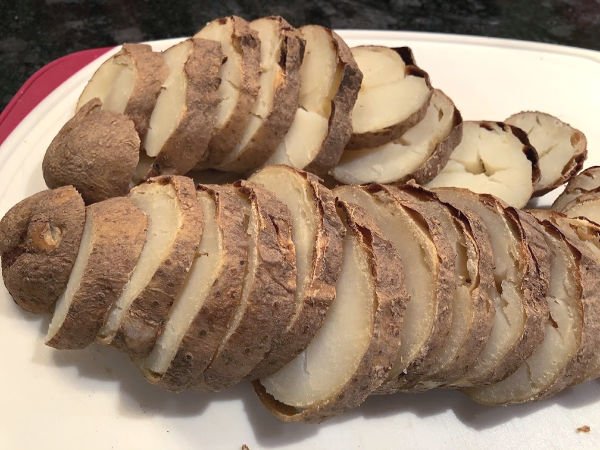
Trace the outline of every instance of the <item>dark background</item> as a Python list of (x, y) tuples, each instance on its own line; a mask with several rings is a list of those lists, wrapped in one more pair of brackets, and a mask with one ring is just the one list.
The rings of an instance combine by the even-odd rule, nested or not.
[(12, 96), (31, 74), (50, 61), (73, 51), (122, 43), (191, 35), (206, 22), (220, 16), (235, 14), (248, 18), (274, 14), (282, 15), (294, 25), (314, 23), (336, 28), (347, 28), (413, 30), (482, 35), (557, 43), (600, 50), (600, 0), (545, 0), (540, 1), (486, 0), (427, 1), (423, 0), (296, 0), (279, 1), (271, 0), (231, 0), (209, 1), (177, 0), (105, 0), (0, 0), (0, 109), (4, 108)]

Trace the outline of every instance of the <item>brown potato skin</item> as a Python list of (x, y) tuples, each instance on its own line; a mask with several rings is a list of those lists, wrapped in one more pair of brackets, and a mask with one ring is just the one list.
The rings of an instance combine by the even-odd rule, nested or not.
[(229, 120), (220, 131), (218, 129), (210, 141), (207, 159), (199, 163), (199, 167), (207, 167), (216, 165), (225, 159), (229, 153), (233, 150), (242, 137), (259, 91), (260, 57), (260, 41), (257, 32), (250, 28), (248, 22), (242, 18), (237, 16), (216, 19), (222, 23), (228, 20), (233, 21), (233, 32), (232, 39), (237, 50), (241, 56), (241, 71), (242, 77), (237, 104)]
[(309, 344), (325, 320), (327, 312), (336, 297), (336, 283), (341, 270), (342, 260), (342, 246), (345, 229), (336, 211), (335, 199), (330, 190), (321, 185), (318, 178), (312, 174), (285, 166), (281, 166), (286, 170), (293, 171), (306, 179), (312, 199), (318, 204), (320, 226), (317, 232), (312, 267), (311, 278), (306, 288), (302, 308), (297, 318), (284, 333), (274, 340), (270, 351), (260, 363), (254, 368), (247, 378), (252, 379), (262, 378), (274, 373), (302, 352)]
[(218, 90), (221, 80), (219, 75), (220, 69), (225, 60), (219, 42), (202, 39), (192, 38), (192, 50), (184, 66), (184, 70), (187, 81), (186, 100), (186, 107), (180, 121), (175, 129), (164, 144), (156, 158), (148, 177), (166, 174), (184, 175), (195, 167), (197, 163), (206, 157), (209, 143), (215, 131), (217, 108), (220, 101)]
[(135, 267), (146, 239), (147, 223), (147, 215), (135, 206), (128, 198), (118, 197), (94, 204), (87, 208), (87, 220), (93, 219), (93, 227), (91, 231), (91, 240), (90, 255), (80, 284), (74, 296), (66, 317), (59, 330), (46, 344), (57, 349), (80, 349), (92, 344), (105, 321), (111, 306), (117, 300)]
[(352, 134), (352, 126), (351, 115), (361, 84), (363, 76), (349, 48), (339, 35), (332, 30), (327, 29), (337, 51), (339, 80), (336, 93), (331, 102), (331, 113), (329, 119), (328, 133), (319, 152), (310, 164), (306, 167), (307, 171), (320, 175), (324, 174), (338, 163), (347, 144)]
[(220, 391), (236, 384), (246, 377), (271, 349), (273, 341), (278, 339), (291, 319), (295, 309), (294, 295), (296, 286), (296, 269), (295, 248), (292, 241), (291, 219), (287, 207), (272, 194), (256, 184), (244, 181), (235, 184), (241, 194), (248, 197), (258, 219), (258, 235), (256, 239), (257, 263), (254, 280), (247, 298), (246, 309), (240, 321), (227, 340), (221, 343), (220, 347), (199, 381), (194, 387), (205, 390)]
[(53, 140), (47, 150), (42, 163), (43, 176), (49, 188), (72, 185), (78, 190), (87, 204), (118, 196), (126, 195), (139, 159), (140, 139), (135, 129), (134, 122), (124, 115), (102, 110), (102, 103), (97, 99), (92, 99), (78, 110), (74, 117), (67, 122)]
[(359, 406), (386, 378), (395, 360), (400, 343), (400, 328), (404, 312), (409, 298), (404, 286), (401, 262), (391, 243), (382, 237), (375, 224), (361, 208), (337, 200), (340, 213), (349, 233), (353, 233), (359, 240), (361, 246), (367, 255), (375, 287), (375, 304), (373, 328), (371, 341), (351, 379), (333, 396), (326, 400), (305, 409), (294, 408), (277, 401), (265, 391), (259, 380), (253, 383), (255, 391), (263, 404), (279, 419), (286, 422), (304, 421), (309, 422), (320, 422), (345, 410)]
[(228, 325), (240, 302), (244, 275), (248, 259), (248, 241), (246, 231), (249, 214), (247, 202), (240, 197), (236, 189), (230, 185), (219, 186), (215, 185), (199, 185), (198, 189), (206, 192), (214, 199), (216, 206), (216, 219), (222, 239), (224, 256), (223, 266), (219, 276), (209, 292), (201, 309), (196, 315), (182, 339), (179, 347), (168, 369), (162, 377), (157, 374), (146, 373), (148, 380), (172, 391), (180, 392), (191, 386), (196, 379), (201, 379), (203, 373), (210, 363), (228, 329)]
[(270, 18), (278, 23), (282, 37), (279, 64), (283, 74), (283, 78), (279, 80), (279, 84), (275, 89), (272, 109), (243, 151), (234, 160), (224, 162), (216, 167), (221, 170), (243, 173), (261, 166), (271, 155), (284, 137), (291, 125), (297, 108), (300, 85), (300, 69), (304, 55), (304, 43), (297, 30), (281, 17)]
[(426, 114), (433, 91), (428, 74), (417, 66), (412, 51), (409, 47), (392, 48), (400, 55), (405, 64), (405, 74), (423, 78), (430, 89), (429, 96), (422, 106), (405, 120), (401, 122), (376, 131), (361, 133), (353, 133), (346, 147), (346, 150), (357, 150), (376, 147), (392, 141), (400, 137), (407, 131), (421, 121)]
[(124, 314), (118, 330), (111, 343), (118, 348), (125, 351), (134, 359), (145, 357), (151, 350), (161, 332), (175, 298), (183, 286), (199, 245), (202, 232), (203, 224), (201, 207), (197, 200), (194, 182), (189, 178), (181, 176), (162, 176), (150, 179), (145, 183), (171, 184), (175, 190), (182, 212), (182, 223), (168, 256), (163, 260), (148, 284), (131, 304), (129, 308)]
[(77, 255), (84, 226), (86, 210), (83, 200), (77, 191), (70, 185), (53, 190), (40, 192), (19, 202), (6, 213), (0, 222), (0, 251), (4, 284), (17, 305), (27, 311), (37, 314), (44, 314), (52, 311), (57, 300), (64, 290)]

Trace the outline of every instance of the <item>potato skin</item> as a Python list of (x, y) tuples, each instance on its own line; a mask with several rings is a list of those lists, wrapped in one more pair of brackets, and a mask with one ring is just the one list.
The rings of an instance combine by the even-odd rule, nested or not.
[(196, 379), (201, 379), (203, 372), (207, 368), (227, 331), (228, 325), (238, 306), (241, 298), (243, 281), (248, 259), (248, 242), (246, 231), (249, 212), (246, 202), (240, 198), (235, 188), (230, 185), (219, 186), (215, 185), (199, 185), (198, 189), (209, 193), (216, 203), (216, 220), (222, 237), (224, 257), (223, 270), (208, 294), (201, 309), (196, 315), (182, 339), (179, 347), (167, 371), (160, 378), (155, 374), (145, 374), (149, 381), (156, 383), (172, 391), (180, 392), (191, 386)]
[(347, 144), (352, 134), (352, 124), (351, 115), (361, 84), (363, 76), (349, 48), (339, 35), (332, 30), (328, 29), (337, 52), (338, 64), (342, 68), (337, 70), (341, 73), (337, 92), (331, 101), (331, 113), (329, 120), (328, 132), (319, 152), (313, 160), (306, 168), (310, 172), (323, 175), (338, 163)]
[(84, 226), (86, 212), (83, 200), (77, 191), (70, 185), (53, 190), (40, 192), (23, 200), (11, 208), (0, 221), (0, 250), (4, 283), (15, 302), (22, 308), (32, 313), (41, 314), (51, 312), (57, 300), (64, 290), (77, 255)]
[(150, 179), (145, 183), (171, 184), (175, 190), (182, 214), (182, 223), (168, 255), (161, 263), (148, 284), (131, 304), (129, 308), (124, 314), (117, 332), (112, 341), (112, 345), (128, 353), (133, 359), (142, 358), (150, 352), (163, 327), (175, 298), (183, 286), (199, 245), (203, 225), (201, 208), (196, 196), (195, 186), (192, 179), (181, 176), (162, 176)]
[(312, 263), (311, 278), (306, 288), (301, 311), (290, 329), (274, 340), (271, 350), (266, 356), (252, 371), (248, 376), (249, 379), (258, 379), (274, 373), (298, 355), (306, 348), (325, 320), (327, 312), (336, 297), (336, 283), (341, 270), (343, 237), (345, 233), (345, 229), (336, 211), (335, 200), (330, 190), (321, 185), (318, 178), (312, 174), (285, 166), (285, 170), (293, 171), (306, 179), (310, 193), (318, 206), (320, 225), (316, 235), (314, 259)]
[(102, 103), (97, 99), (92, 99), (78, 110), (74, 116), (66, 123), (53, 140), (47, 150), (42, 163), (43, 176), (49, 188), (72, 185), (79, 191), (87, 204), (127, 194), (134, 172), (139, 160), (140, 140), (132, 120), (124, 115), (102, 110)]
[(246, 308), (235, 330), (228, 330), (229, 338), (220, 347), (214, 358), (195, 387), (206, 390), (219, 391), (230, 387), (244, 379), (265, 356), (271, 348), (273, 342), (283, 333), (292, 317), (295, 309), (294, 295), (296, 286), (296, 265), (295, 248), (292, 241), (291, 218), (287, 207), (266, 190), (258, 185), (243, 181), (235, 184), (241, 194), (248, 197), (258, 222), (257, 234), (255, 243), (257, 262), (253, 284), (247, 285), (244, 279), (244, 288), (250, 290), (247, 298)]
[(359, 240), (361, 246), (367, 254), (375, 289), (374, 318), (371, 341), (351, 379), (334, 395), (328, 399), (305, 409), (294, 408), (277, 401), (264, 388), (258, 380), (253, 382), (254, 389), (262, 403), (279, 419), (286, 422), (304, 421), (309, 422), (320, 422), (345, 410), (359, 406), (387, 377), (397, 354), (400, 343), (400, 328), (404, 312), (409, 298), (404, 286), (402, 265), (399, 257), (390, 242), (383, 238), (375, 224), (361, 208), (338, 200), (339, 211), (347, 227), (347, 232), (353, 233)]
[(110, 308), (120, 295), (136, 264), (146, 239), (147, 223), (147, 215), (135, 206), (128, 198), (118, 197), (94, 204), (87, 208), (87, 220), (94, 220), (91, 235), (92, 242), (89, 259), (79, 287), (73, 298), (66, 317), (60, 328), (46, 344), (57, 349), (80, 349), (92, 344), (105, 321)]

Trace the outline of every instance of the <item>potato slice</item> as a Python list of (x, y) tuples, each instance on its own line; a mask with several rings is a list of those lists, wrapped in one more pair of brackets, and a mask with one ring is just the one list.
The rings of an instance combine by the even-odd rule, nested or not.
[(375, 185), (369, 188), (356, 186), (340, 186), (333, 191), (335, 196), (349, 204), (360, 206), (373, 220), (386, 238), (390, 241), (401, 260), (406, 275), (405, 280), (406, 288), (411, 300), (407, 305), (401, 332), (402, 344), (398, 351), (392, 368), (385, 383), (377, 388), (377, 393), (392, 393), (400, 389), (403, 372), (420, 373), (420, 368), (427, 360), (429, 353), (443, 344), (450, 324), (451, 317), (449, 307), (453, 270), (447, 265), (450, 261), (446, 255), (439, 255), (436, 246), (439, 237), (434, 237), (422, 215), (400, 201), (390, 188)]
[(300, 71), (300, 91), (298, 104), (293, 123), (284, 138), (264, 165), (284, 164), (301, 169), (306, 168), (313, 172), (324, 173), (337, 163), (352, 133), (351, 120), (351, 112), (357, 97), (361, 82), (362, 75), (349, 49), (341, 38), (330, 29), (316, 25), (307, 25), (298, 30), (306, 44), (304, 57)]
[(425, 115), (422, 120), (417, 123), (400, 136), (392, 141), (376, 147), (345, 152), (337, 165), (329, 172), (338, 182), (345, 184), (390, 183), (414, 179), (421, 184), (431, 181), (447, 163), (451, 153), (461, 140), (462, 132), (462, 118), (451, 100), (442, 91), (435, 89)]
[(169, 70), (163, 59), (162, 53), (153, 52), (151, 46), (144, 44), (124, 44), (120, 51), (102, 64), (89, 81), (78, 100), (77, 111), (91, 100), (97, 97), (102, 103), (102, 108), (107, 111), (125, 115), (133, 121), (138, 134), (143, 139), (148, 131), (149, 121), (157, 99), (160, 93), (162, 84), (168, 76)]
[(246, 224), (249, 213), (249, 202), (238, 195), (236, 189), (230, 186), (199, 186), (198, 199), (201, 205), (204, 225), (200, 246), (184, 287), (177, 297), (165, 326), (152, 351), (141, 365), (148, 380), (174, 391), (183, 391), (206, 369), (227, 331), (227, 327), (239, 304), (242, 292), (242, 285), (248, 254), (248, 244), (246, 236)]
[(247, 233), (249, 238), (247, 263), (243, 281), (241, 300), (228, 326), (227, 331), (207, 368), (194, 382), (194, 387), (205, 390), (220, 391), (240, 382), (263, 359), (286, 328), (294, 313), (294, 294), (296, 287), (296, 261), (292, 235), (291, 217), (287, 207), (270, 193), (259, 186), (248, 182), (242, 182), (238, 185), (239, 193), (250, 200), (250, 215)]
[(192, 38), (175, 45), (164, 52), (164, 59), (170, 70), (169, 75), (158, 98), (150, 119), (150, 127), (143, 144), (147, 156), (156, 158), (149, 176), (161, 174), (185, 174), (195, 167), (197, 163), (206, 157), (209, 143), (216, 129), (217, 109), (221, 101), (218, 90), (221, 83), (220, 73), (224, 58), (220, 44), (214, 41)]
[(567, 206), (579, 196), (583, 194), (599, 192), (600, 188), (600, 166), (593, 166), (588, 168), (571, 178), (564, 190), (554, 202), (551, 208), (557, 211), (563, 212)]
[(221, 67), (220, 74), (221, 82), (218, 89), (218, 94), (220, 101), (217, 108), (216, 125), (214, 134), (209, 144), (209, 153), (206, 160), (199, 163), (199, 167), (208, 167), (223, 160), (236, 146), (242, 138), (258, 96), (260, 71), (260, 42), (257, 32), (250, 28), (249, 23), (237, 16), (231, 16), (211, 21), (193, 36), (213, 41), (220, 43), (225, 60)]
[(581, 297), (581, 275), (578, 256), (573, 248), (569, 246), (558, 229), (547, 221), (544, 227), (544, 242), (550, 253), (548, 260), (550, 264), (548, 299), (550, 314), (545, 326), (544, 341), (516, 372), (499, 382), (488, 386), (471, 388), (464, 391), (476, 402), (489, 405), (499, 405), (519, 403), (540, 399), (551, 395), (564, 389), (569, 384), (569, 372), (579, 364), (576, 357), (581, 344), (583, 328), (583, 311)]
[(294, 313), (284, 332), (273, 344), (269, 353), (250, 373), (249, 378), (262, 378), (277, 371), (306, 348), (323, 323), (329, 308), (335, 297), (335, 286), (341, 269), (342, 259), (342, 242), (345, 229), (336, 212), (334, 198), (331, 192), (320, 184), (318, 179), (311, 174), (284, 166), (275, 165), (263, 168), (251, 176), (249, 181), (260, 185), (269, 191), (288, 208), (291, 214), (292, 238), (295, 248), (297, 272)]
[(352, 125), (353, 133), (347, 147), (349, 149), (361, 149), (375, 147), (394, 141), (415, 125), (425, 116), (432, 93), (427, 73), (417, 67), (412, 52), (409, 47), (393, 48), (378, 46), (360, 46), (352, 49), (352, 53), (363, 75), (360, 91), (352, 112)]
[(516, 371), (523, 361), (530, 356), (543, 339), (544, 333), (544, 320), (548, 312), (548, 308), (545, 298), (548, 280), (539, 275), (539, 268), (525, 237), (525, 231), (517, 219), (506, 213), (501, 202), (489, 195), (479, 195), (464, 189), (454, 188), (445, 188), (434, 191), (442, 201), (450, 204), (459, 210), (477, 216), (486, 229), (491, 239), (494, 266), (493, 271), (496, 289), (491, 292), (495, 312), (493, 328), (485, 347), (474, 364), (461, 380), (454, 381), (452, 385), (460, 387), (467, 387), (496, 382)]
[(591, 192), (593, 193), (582, 194), (576, 197), (576, 198), (563, 208), (562, 212), (570, 217), (584, 217), (596, 223), (600, 224), (600, 192)]
[(139, 160), (140, 141), (132, 120), (122, 114), (103, 110), (102, 102), (95, 98), (81, 107), (76, 113), (61, 129), (52, 141), (45, 154), (42, 165), (43, 176), (48, 187), (53, 188), (70, 185), (74, 186), (81, 194), (86, 203), (92, 203), (110, 198), (127, 194)]
[(587, 156), (587, 141), (583, 133), (551, 115), (545, 113), (529, 111), (515, 114), (506, 119), (505, 123), (515, 126), (525, 131), (530, 143), (537, 151), (539, 158), (540, 178), (534, 185), (534, 195), (542, 195), (552, 190), (566, 182), (580, 171)]
[(193, 182), (190, 178), (175, 176), (165, 176), (152, 179), (132, 190), (129, 197), (134, 204), (148, 215), (148, 228), (147, 239), (136, 266), (120, 296), (110, 309), (107, 320), (101, 329), (98, 336), (102, 343), (111, 344), (126, 351), (134, 358), (141, 358), (150, 352), (157, 338), (161, 334), (164, 323), (168, 316), (172, 303), (183, 286), (197, 251), (202, 232), (202, 218), (200, 205), (197, 201)]
[(297, 106), (300, 84), (300, 68), (304, 53), (304, 46), (298, 32), (281, 17), (265, 17), (251, 22), (250, 26), (258, 35), (260, 42), (260, 88), (248, 122), (243, 134), (232, 151), (221, 161), (212, 167), (221, 170), (243, 173), (261, 166), (275, 150), (291, 126)]
[(21, 308), (33, 313), (47, 313), (52, 311), (57, 300), (65, 289), (80, 246), (86, 214), (83, 199), (73, 187), (68, 186), (53, 190), (40, 192), (25, 199), (13, 206), (4, 216), (0, 222), (0, 252), (4, 284), (14, 300)]
[(107, 200), (87, 207), (86, 221), (78, 253), (65, 290), (57, 302), (53, 317), (46, 338), (46, 344), (59, 349), (74, 349), (83, 348), (93, 343), (99, 330), (104, 324), (110, 308), (120, 295), (134, 269), (146, 240), (147, 216), (127, 198), (122, 197)]
[(461, 141), (452, 153), (447, 164), (435, 178), (426, 185), (430, 188), (447, 187), (465, 188), (475, 192), (492, 194), (514, 207), (524, 207), (533, 194), (533, 186), (539, 178), (538, 159), (536, 151), (530, 145), (523, 131), (499, 122), (474, 122), (468, 121), (463, 123), (463, 132)]
[(343, 245), (343, 260), (341, 273), (336, 286), (336, 298), (323, 325), (306, 350), (276, 373), (253, 383), (261, 400), (275, 416), (284, 421), (318, 421), (361, 404), (385, 379), (398, 353), (402, 315), (408, 296), (404, 289), (401, 262), (390, 242), (384, 239), (365, 211), (356, 206), (340, 202), (340, 212), (347, 229)]

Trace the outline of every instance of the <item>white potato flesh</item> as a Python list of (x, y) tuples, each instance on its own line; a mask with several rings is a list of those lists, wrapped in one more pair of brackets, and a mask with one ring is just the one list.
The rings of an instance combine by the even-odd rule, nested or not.
[(260, 65), (259, 88), (258, 96), (253, 107), (249, 121), (242, 137), (227, 159), (221, 164), (225, 167), (230, 162), (235, 160), (239, 155), (243, 153), (247, 145), (258, 131), (273, 109), (273, 104), (275, 92), (280, 81), (284, 76), (282, 68), (278, 63), (281, 55), (281, 36), (278, 22), (272, 18), (262, 18), (250, 22), (250, 28), (257, 32), (260, 42)]
[(469, 395), (482, 402), (498, 404), (513, 402), (521, 402), (533, 399), (556, 382), (567, 365), (577, 352), (579, 344), (578, 336), (581, 336), (582, 317), (578, 285), (573, 268), (575, 262), (567, 247), (554, 236), (546, 234), (546, 238), (551, 255), (551, 270), (549, 290), (547, 298), (551, 319), (546, 322), (544, 341), (517, 371), (499, 383), (469, 390)]
[(363, 80), (352, 114), (352, 127), (355, 134), (377, 131), (403, 122), (420, 109), (428, 101), (430, 94), (430, 89), (424, 78), (406, 74), (406, 65), (400, 56), (392, 49), (380, 47), (356, 47), (351, 50), (359, 68), (363, 74)]
[(46, 342), (52, 341), (52, 339), (61, 328), (66, 318), (74, 296), (78, 290), (88, 262), (93, 243), (92, 229), (94, 228), (93, 223), (93, 214), (87, 213), (78, 253), (66, 286), (65, 290), (58, 300), (56, 304), (50, 325), (46, 337)]
[(492, 194), (514, 207), (521, 208), (525, 206), (533, 194), (532, 171), (532, 165), (523, 150), (523, 143), (509, 131), (505, 131), (494, 123), (486, 123), (486, 127), (482, 127), (479, 122), (463, 122), (463, 138), (452, 154), (448, 162), (442, 171), (426, 186), (430, 188), (447, 187), (459, 187), (468, 189), (474, 192)]
[(324, 323), (306, 349), (288, 364), (271, 376), (261, 379), (261, 383), (269, 394), (282, 403), (299, 408), (305, 408), (335, 396), (353, 376), (369, 345), (373, 329), (373, 314), (375, 307), (374, 287), (366, 253), (353, 233), (349, 232), (344, 239), (343, 248), (344, 256), (340, 275), (336, 287), (336, 298), (329, 310)]
[[(525, 323), (525, 315), (520, 291), (521, 279), (518, 271), (519, 263), (518, 258), (520, 253), (511, 229), (505, 218), (498, 212), (469, 199), (463, 205), (474, 210), (484, 223), (491, 239), (494, 264), (494, 274), (497, 290), (492, 291), (492, 298), (495, 311), (494, 320), (490, 336), (482, 352), (466, 377), (466, 381), (462, 380), (455, 384), (459, 385), (469, 385), (469, 378), (491, 373), (497, 365), (508, 353), (522, 335)], [(463, 199), (457, 197), (453, 199), (456, 205)]]
[(563, 170), (576, 154), (585, 150), (585, 139), (582, 139), (582, 134), (557, 118), (550, 115), (536, 112), (523, 112), (507, 118), (506, 123), (516, 126), (525, 131), (532, 146), (537, 150), (539, 157), (539, 164), (541, 175), (535, 186), (535, 190), (541, 190), (553, 186), (562, 178)]
[(77, 109), (81, 108), (85, 104), (93, 98), (99, 98), (102, 102), (102, 106), (105, 110), (117, 113), (124, 113), (126, 107), (133, 90), (135, 83), (136, 71), (131, 57), (125, 53), (118, 53), (102, 64), (92, 77), (78, 100)]
[(186, 109), (187, 78), (184, 69), (186, 63), (193, 49), (193, 44), (191, 40), (186, 40), (164, 51), (164, 59), (169, 70), (169, 74), (163, 85), (161, 92), (158, 97), (149, 122), (149, 128), (143, 145), (147, 155), (151, 157), (156, 157), (171, 135), (176, 129)]
[(331, 110), (331, 103), (339, 85), (339, 77), (337, 59), (337, 51), (330, 33), (325, 28), (315, 25), (302, 26), (299, 30), (305, 41), (305, 51), (303, 60), (300, 70), (300, 84), (299, 105), (291, 126), (280, 144), (264, 165), (285, 164), (301, 169), (307, 166), (317, 155), (328, 133)]
[(422, 166), (434, 151), (439, 143), (451, 133), (454, 123), (454, 106), (451, 100), (438, 90), (434, 90), (433, 94), (425, 116), (421, 121), (396, 140), (374, 148), (349, 151), (345, 152), (337, 166), (331, 171), (331, 175), (338, 181), (345, 184), (389, 183), (404, 179)]
[(242, 57), (239, 51), (235, 47), (232, 37), (234, 30), (233, 20), (229, 17), (223, 22), (217, 20), (210, 22), (193, 37), (219, 42), (224, 56), (226, 58), (220, 69), (220, 77), (222, 81), (219, 86), (218, 91), (220, 102), (217, 111), (216, 128), (219, 130), (228, 123), (237, 105), (239, 97), (239, 91), (242, 81)]
[(183, 289), (176, 299), (162, 333), (144, 363), (145, 368), (155, 374), (165, 374), (176, 354), (182, 339), (203, 305), (212, 286), (221, 272), (223, 258), (222, 237), (216, 221), (216, 205), (211, 196), (205, 192), (198, 192), (198, 199), (201, 207), (204, 226), (198, 251)]
[(141, 185), (132, 190), (129, 197), (135, 205), (147, 214), (148, 220), (147, 238), (135, 268), (129, 280), (120, 296), (111, 308), (106, 322), (99, 333), (99, 339), (104, 343), (110, 343), (116, 334), (125, 313), (136, 298), (148, 284), (163, 261), (170, 254), (172, 246), (182, 225), (183, 217), (174, 187), (169, 184), (150, 183)]
[(401, 345), (395, 362), (388, 377), (389, 381), (395, 379), (414, 359), (431, 334), (436, 310), (435, 280), (438, 264), (436, 249), (427, 232), (410, 215), (407, 211), (384, 194), (371, 195), (360, 188), (352, 186), (342, 186), (334, 190), (334, 195), (346, 202), (356, 204), (363, 208), (380, 229), (382, 233), (396, 249), (401, 259), (404, 271), (404, 283), (411, 300), (407, 303), (401, 330)]
[(577, 199), (568, 206), (566, 208), (563, 212), (568, 216), (573, 218), (578, 217), (584, 217), (596, 223), (600, 224), (600, 194), (595, 198), (591, 198), (580, 201)]
[(292, 221), (292, 238), (295, 249), (296, 259), (297, 278), (295, 296), (295, 313), (288, 326), (289, 330), (295, 323), (297, 318), (302, 310), (305, 291), (312, 276), (312, 263), (315, 256), (315, 245), (318, 226), (318, 219), (320, 215), (308, 181), (297, 172), (276, 166), (269, 166), (255, 173), (249, 180), (260, 185), (275, 195), (277, 199), (286, 205), (290, 212)]

